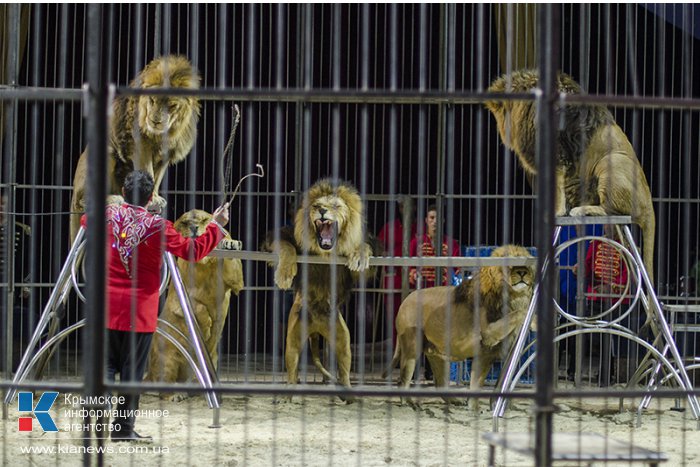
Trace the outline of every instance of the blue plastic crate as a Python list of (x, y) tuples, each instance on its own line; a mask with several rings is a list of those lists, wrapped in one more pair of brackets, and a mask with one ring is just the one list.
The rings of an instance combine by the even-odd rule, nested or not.
[[(472, 359), (467, 359), (461, 362), (452, 362), (450, 366), (450, 380), (459, 384), (470, 384), (471, 368)], [(502, 361), (495, 361), (487, 375), (485, 384), (493, 384), (497, 383), (503, 365)], [(519, 379), (519, 383), (524, 384), (534, 384), (535, 374), (535, 362), (533, 361)], [(523, 365), (528, 357), (535, 352), (535, 346), (531, 346), (521, 358), (519, 367)], [(530, 332), (526, 342), (526, 346), (536, 338), (535, 332)]]

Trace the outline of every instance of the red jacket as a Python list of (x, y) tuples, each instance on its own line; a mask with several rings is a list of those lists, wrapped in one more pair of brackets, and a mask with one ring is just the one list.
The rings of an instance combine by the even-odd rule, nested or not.
[[(422, 239), (417, 236), (412, 239), (410, 245), (410, 256), (427, 257), (435, 257), (436, 253), (431, 240), (427, 234), (424, 234)], [(412, 266), (409, 270), (409, 279), (412, 286), (416, 286), (415, 279), (418, 271), (423, 278), (422, 288), (436, 287), (436, 268), (431, 266), (418, 267)], [(441, 256), (460, 256), (460, 249), (457, 241), (444, 236), (441, 250)], [(443, 276), (439, 285), (450, 285), (447, 276), (447, 268), (443, 268), (442, 274)], [(455, 274), (459, 274), (461, 268), (454, 267)]]
[[(225, 235), (215, 222), (210, 223), (204, 234), (196, 238), (184, 237), (174, 229), (172, 222), (150, 213), (143, 207), (126, 204), (108, 206), (106, 211), (107, 229), (107, 250), (106, 258), (108, 274), (107, 285), (107, 328), (114, 330), (144, 332), (152, 333), (156, 331), (159, 300), (159, 291), (164, 250), (177, 256), (195, 262), (208, 255)], [(81, 226), (86, 227), (86, 215), (81, 217)], [(134, 258), (138, 260), (134, 268)]]
[[(377, 238), (385, 249), (385, 254), (392, 256), (399, 257), (403, 256), (403, 226), (400, 219), (396, 219), (385, 224), (380, 231)], [(385, 274), (383, 288), (399, 290), (402, 288), (402, 268), (391, 266), (385, 267)], [(409, 238), (413, 238), (416, 234), (416, 224), (412, 223)], [(390, 240), (393, 231), (393, 244)]]

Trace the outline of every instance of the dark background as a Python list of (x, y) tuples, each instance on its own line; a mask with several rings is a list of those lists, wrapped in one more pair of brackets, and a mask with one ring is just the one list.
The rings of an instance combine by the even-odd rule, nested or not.
[[(368, 230), (376, 232), (397, 213), (391, 195), (411, 194), (419, 208), (419, 219), (427, 203), (437, 200), (444, 206), (446, 232), (466, 245), (489, 245), (512, 242), (531, 246), (537, 217), (532, 189), (512, 154), (500, 145), (493, 119), (479, 102), (455, 105), (435, 104), (325, 103), (237, 100), (244, 112), (234, 145), (231, 177), (221, 185), (220, 176), (229, 161), (222, 154), (231, 129), (231, 100), (204, 100), (196, 148), (187, 161), (169, 170), (164, 186), (171, 220), (195, 206), (213, 210), (227, 188), (231, 188), (260, 161), (267, 171), (265, 179), (248, 179), (233, 206), (230, 230), (250, 250), (255, 250), (267, 231), (285, 222), (285, 204), (320, 177), (333, 176), (353, 182), (367, 199)], [(487, 5), (252, 5), (135, 4), (104, 7), (104, 22), (110, 81), (124, 87), (155, 55), (175, 53), (187, 56), (201, 72), (203, 88), (248, 89), (274, 88), (342, 93), (363, 88), (380, 93), (393, 89), (419, 96), (446, 90), (451, 80), (456, 94), (482, 91), (504, 70), (499, 59), (498, 28), (494, 7)], [(563, 5), (560, 42), (562, 70), (572, 75), (588, 93), (598, 95), (695, 98), (700, 94), (698, 37), (682, 28), (698, 15), (692, 5), (666, 10), (630, 5)], [(18, 183), (16, 212), (35, 231), (29, 253), (31, 276), (36, 285), (31, 308), (40, 310), (68, 250), (67, 216), (74, 167), (85, 144), (84, 121), (78, 101), (20, 101), (17, 110), (15, 151), (2, 156), (2, 183)], [(652, 190), (657, 215), (656, 274), (659, 295), (680, 295), (679, 282), (698, 258), (698, 112), (667, 108), (638, 108), (615, 106), (610, 108), (634, 145)], [(86, 80), (87, 48), (86, 5), (39, 5), (32, 6), (18, 81), (18, 86), (79, 89)], [(244, 261), (247, 289), (232, 308), (225, 348), (232, 352), (269, 350), (273, 303), (269, 292), (255, 289), (273, 286), (266, 264)], [(447, 18), (454, 14), (454, 41), (447, 36)], [(16, 172), (8, 171), (7, 157), (14, 158)], [(448, 113), (454, 114), (454, 128), (445, 124)], [(448, 74), (448, 57), (454, 56), (454, 71)], [(392, 7), (396, 14), (396, 31), (392, 26)], [(276, 126), (276, 111), (280, 111), (281, 127)], [(391, 112), (397, 117), (392, 134)]]

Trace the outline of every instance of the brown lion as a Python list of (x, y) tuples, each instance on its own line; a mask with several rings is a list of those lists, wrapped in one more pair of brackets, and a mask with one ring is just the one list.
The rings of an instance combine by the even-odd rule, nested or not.
[[(285, 360), (289, 385), (298, 382), (298, 364), (301, 351), (308, 336), (311, 343), (311, 351), (316, 365), (326, 377), (330, 376), (320, 364), (317, 345), (320, 335), (327, 340), (337, 355), (339, 383), (346, 387), (350, 387), (349, 373), (351, 364), (350, 333), (340, 310), (342, 305), (347, 302), (352, 288), (359, 278), (361, 271), (368, 270), (373, 249), (364, 239), (365, 220), (362, 201), (356, 189), (346, 182), (335, 183), (328, 178), (317, 182), (304, 194), (302, 204), (295, 215), (293, 228), (287, 227), (282, 229), (277, 240), (270, 234), (262, 246), (263, 250), (277, 253), (280, 257), (273, 277), (278, 288), (295, 290), (295, 298), (289, 315), (286, 341)], [(307, 268), (297, 265), (297, 255), (315, 255), (327, 258), (335, 256), (348, 258), (346, 265), (308, 264), (308, 274), (298, 274), (299, 270)], [(307, 323), (303, 323), (304, 311), (308, 311)]]
[[(155, 182), (153, 198), (148, 208), (159, 212), (165, 205), (165, 201), (157, 192), (169, 164), (173, 165), (185, 159), (194, 145), (197, 134), (197, 125), (201, 109), (199, 98), (192, 96), (160, 96), (142, 95), (138, 96), (119, 96), (114, 101), (110, 123), (108, 150), (108, 194), (120, 196), (124, 179), (128, 173), (136, 169), (144, 170), (153, 176)], [(199, 89), (200, 78), (196, 70), (187, 59), (181, 56), (162, 56), (151, 61), (130, 84), (131, 88), (148, 89), (166, 88), (179, 89)], [(71, 240), (78, 233), (80, 216), (86, 209), (87, 148), (80, 157), (75, 173), (73, 194), (71, 202)], [(111, 202), (120, 202), (113, 197)]]
[[(204, 345), (216, 367), (218, 358), (218, 345), (229, 308), (231, 293), (238, 295), (244, 286), (241, 260), (234, 258), (224, 259), (208, 256), (196, 263), (191, 263), (183, 259), (177, 259), (178, 268), (189, 297), (195, 318), (201, 331)], [(191, 380), (193, 374), (185, 358), (175, 347), (160, 334), (155, 334), (149, 357), (149, 370), (146, 379), (150, 381), (177, 382), (186, 382)], [(183, 214), (174, 224), (175, 229), (185, 237), (196, 237), (203, 234), (212, 217), (209, 213), (196, 209)], [(171, 324), (185, 335), (189, 336), (184, 315), (174, 286), (171, 282), (160, 318)], [(219, 244), (218, 248), (241, 250), (240, 241), (232, 240), (228, 234)], [(178, 342), (189, 350), (189, 346), (181, 336), (171, 330), (169, 326), (159, 323), (159, 327), (175, 337)], [(161, 398), (170, 398), (172, 394), (161, 394)], [(172, 399), (177, 401), (179, 396)]]
[[(653, 267), (655, 232), (655, 217), (650, 190), (643, 171), (632, 145), (607, 108), (601, 105), (570, 104), (563, 107), (563, 127), (558, 134), (555, 211), (557, 216), (587, 216), (630, 215), (633, 221), (639, 225), (643, 233), (643, 256), (646, 269), (653, 284)], [(536, 111), (534, 101), (487, 101), (486, 106), (495, 117), (499, 133), (504, 144), (516, 153), (525, 171), (532, 176), (536, 175), (535, 149), (536, 133)], [(497, 78), (487, 91), (498, 93), (525, 93), (538, 86), (538, 72), (534, 70), (522, 70)], [(582, 94), (580, 86), (569, 76), (563, 73), (558, 76), (558, 92), (570, 94)]]
[[(503, 357), (510, 349), (514, 336), (523, 325), (532, 296), (535, 279), (535, 268), (531, 266), (487, 266), (479, 269), (472, 278), (466, 279), (458, 286), (442, 286), (417, 290), (408, 295), (401, 305), (396, 318), (397, 342), (390, 369), (400, 364), (400, 387), (408, 388), (413, 377), (420, 347), (427, 358), (433, 371), (435, 387), (447, 387), (449, 382), (448, 363), (474, 358), (471, 371), (470, 388), (475, 390), (482, 386), (493, 362)], [(532, 257), (524, 247), (505, 245), (493, 250), (491, 257)], [(409, 398), (402, 398), (402, 402), (415, 403)], [(472, 399), (474, 408), (478, 403), (477, 399)]]

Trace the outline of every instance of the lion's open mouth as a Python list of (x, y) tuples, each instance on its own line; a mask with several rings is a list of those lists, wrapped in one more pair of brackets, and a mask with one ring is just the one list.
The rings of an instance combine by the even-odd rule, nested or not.
[(320, 248), (325, 250), (329, 250), (333, 248), (336, 242), (337, 234), (337, 222), (322, 219), (315, 221), (316, 232), (317, 236), (317, 241)]

